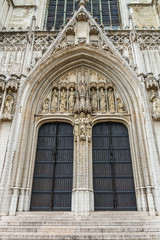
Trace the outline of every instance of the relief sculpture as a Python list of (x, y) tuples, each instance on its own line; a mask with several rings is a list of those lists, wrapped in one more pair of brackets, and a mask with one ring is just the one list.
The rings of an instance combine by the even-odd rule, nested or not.
[(58, 94), (57, 89), (54, 88), (53, 90), (51, 104), (51, 113), (53, 113), (57, 111), (58, 107)]
[(120, 113), (124, 113), (125, 112), (125, 108), (123, 103), (120, 98), (117, 98), (117, 112)]
[(49, 111), (49, 100), (47, 97), (42, 104), (42, 111), (43, 115), (44, 113), (48, 113)]
[(75, 93), (73, 88), (73, 86), (70, 90), (68, 102), (69, 104), (69, 111), (71, 111), (71, 113), (74, 109), (75, 101)]
[(80, 127), (79, 131), (80, 137), (81, 140), (85, 140), (86, 138), (86, 133), (85, 118), (85, 114), (82, 112), (81, 111), (80, 118)]
[[(122, 98), (118, 93), (113, 83), (108, 81), (103, 77), (97, 73), (97, 79), (95, 73), (91, 72), (91, 78), (87, 74), (89, 73), (88, 69), (81, 71), (83, 72), (78, 71), (76, 75), (74, 72), (64, 76), (59, 80), (52, 84), (52, 88), (47, 94), (41, 106), (41, 110), (40, 110), (43, 114), (48, 113), (54, 114), (54, 113), (58, 112), (62, 114), (64, 113), (71, 114), (79, 114), (84, 113), (86, 119), (86, 114), (92, 114), (90, 113), (97, 114), (99, 113), (104, 114), (118, 114), (127, 113)], [(81, 132), (84, 131), (81, 127)], [(154, 106), (157, 104), (154, 102)], [(152, 100), (155, 102), (157, 100)], [(71, 79), (68, 78), (71, 76)]]
[(62, 112), (62, 113), (66, 111), (66, 109), (67, 97), (66, 90), (63, 88), (62, 88), (60, 96), (60, 112)]
[(100, 103), (100, 109), (102, 112), (106, 112), (106, 97), (105, 92), (103, 88), (101, 88), (100, 91), (99, 95)]
[(115, 108), (114, 93), (113, 88), (109, 88), (108, 91), (108, 95), (109, 109), (110, 113), (115, 113)]

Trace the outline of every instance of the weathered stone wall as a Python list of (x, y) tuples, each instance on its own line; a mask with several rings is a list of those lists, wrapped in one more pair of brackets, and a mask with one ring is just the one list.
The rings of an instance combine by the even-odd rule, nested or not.
[(155, 28), (158, 29), (160, 25), (160, 21), (159, 10), (159, 1), (149, 0), (142, 0), (144, 1), (139, 0), (135, 1), (136, 0), (133, 0), (129, 2), (130, 12), (133, 18), (134, 25), (141, 29), (145, 27), (149, 29), (151, 28)]

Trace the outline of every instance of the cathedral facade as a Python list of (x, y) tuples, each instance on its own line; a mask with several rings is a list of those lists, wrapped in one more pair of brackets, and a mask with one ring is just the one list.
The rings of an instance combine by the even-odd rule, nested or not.
[(77, 215), (88, 215), (94, 211), (131, 211), (148, 212), (151, 216), (160, 215), (160, 0), (154, 0), (104, 0), (99, 1), (39, 0), (1, 0), (0, 5), (0, 169), (0, 215), (14, 215), (18, 212), (35, 211), (72, 211)]

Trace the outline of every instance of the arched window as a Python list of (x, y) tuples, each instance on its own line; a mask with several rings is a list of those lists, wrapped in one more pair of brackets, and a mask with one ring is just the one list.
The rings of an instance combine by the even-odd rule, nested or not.
[[(106, 27), (113, 26), (111, 27), (116, 28), (120, 25), (118, 7), (118, 1), (116, 0), (89, 0), (86, 7), (88, 11), (92, 14), (94, 18), (96, 18), (99, 24), (103, 24)], [(78, 9), (78, 2), (75, 0), (50, 0), (48, 4), (49, 4), (48, 10), (47, 27), (48, 29), (53, 28), (58, 30), (61, 26), (66, 24), (67, 19), (71, 17), (74, 12), (74, 11)]]

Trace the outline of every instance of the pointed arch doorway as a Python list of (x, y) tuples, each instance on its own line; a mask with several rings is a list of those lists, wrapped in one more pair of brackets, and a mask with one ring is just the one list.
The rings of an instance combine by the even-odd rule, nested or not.
[(73, 128), (70, 124), (62, 122), (50, 122), (52, 123), (47, 123), (41, 126), (39, 130), (37, 146), (35, 165), (32, 192), (30, 210), (33, 211), (71, 211), (71, 196), (72, 192), (73, 172)]
[(94, 210), (105, 211), (121, 210), (124, 211), (133, 211), (137, 209), (136, 204), (135, 192), (133, 176), (129, 140), (127, 127), (122, 124), (117, 122), (104, 122), (97, 124), (93, 127), (93, 178), (94, 200)]

